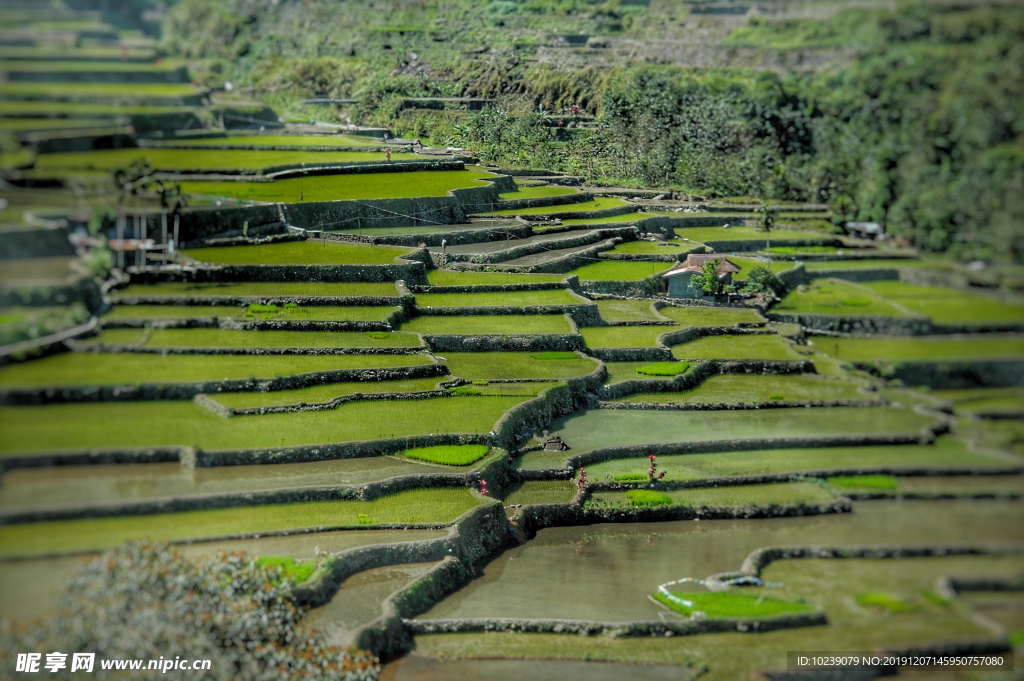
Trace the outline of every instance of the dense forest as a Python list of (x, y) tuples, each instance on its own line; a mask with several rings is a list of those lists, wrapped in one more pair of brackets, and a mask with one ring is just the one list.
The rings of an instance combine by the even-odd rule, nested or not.
[[(182, 0), (166, 10), (163, 29), (167, 52), (204, 63), (193, 71), (212, 86), (228, 81), (292, 116), (386, 125), (396, 133), (469, 149), (490, 161), (510, 165), (547, 167), (606, 182), (671, 187), (695, 196), (810, 200), (829, 204), (838, 218), (883, 221), (891, 233), (915, 246), (965, 259), (1021, 260), (1024, 255), (1024, 202), (1015, 188), (1024, 185), (1021, 97), (1024, 81), (1024, 8), (1014, 5), (920, 2), (868, 8), (817, 4), (810, 16), (802, 3), (763, 3), (775, 11), (745, 18), (737, 26), (690, 12), (696, 4), (651, 1), (651, 5), (577, 0), (493, 0), (485, 4), (462, 0), (386, 3), (309, 1), (279, 2)], [(613, 50), (565, 50), (573, 59), (538, 58), (551, 34), (581, 33), (599, 39), (660, 43), (687, 40), (697, 25), (707, 48), (699, 67), (644, 51), (625, 58)], [(493, 97), (495, 103), (479, 113), (402, 109), (400, 97)], [(346, 111), (301, 107), (295, 102), (311, 94), (356, 100)], [(816, 68), (771, 68), (771, 55), (826, 57)], [(589, 122), (566, 136), (551, 119), (578, 106)], [(736, 60), (735, 55), (762, 54), (766, 66)]]

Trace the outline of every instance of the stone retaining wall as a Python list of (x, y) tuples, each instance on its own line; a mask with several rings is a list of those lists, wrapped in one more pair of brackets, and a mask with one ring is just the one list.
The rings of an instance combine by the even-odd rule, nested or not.
[(1003, 359), (979, 359), (967, 360), (876, 362), (855, 362), (854, 367), (887, 378), (895, 378), (907, 385), (925, 385), (935, 389), (952, 389), (982, 387), (1008, 387), (1024, 385), (1024, 360), (1011, 358)]
[(0, 244), (0, 260), (60, 256), (74, 256), (75, 252), (68, 238), (70, 233), (67, 227), (61, 226), (50, 228), (32, 228), (21, 230), (4, 231)]

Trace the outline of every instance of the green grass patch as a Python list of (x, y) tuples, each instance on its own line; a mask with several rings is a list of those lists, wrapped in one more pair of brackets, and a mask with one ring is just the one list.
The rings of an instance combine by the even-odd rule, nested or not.
[(508, 379), (523, 378), (546, 379), (563, 379), (585, 375), (594, 371), (598, 365), (595, 359), (577, 355), (572, 359), (534, 359), (530, 353), (510, 352), (481, 352), (479, 353), (444, 353), (448, 367), (453, 375), (468, 379)]
[(565, 480), (544, 480), (542, 481), (529, 481), (523, 482), (516, 486), (502, 499), (505, 506), (548, 504), (568, 504), (575, 496), (577, 491), (574, 482)]
[(184, 97), (199, 94), (200, 89), (190, 84), (172, 83), (96, 83), (74, 82), (0, 82), (0, 96), (8, 97), (14, 95), (29, 97), (52, 96), (56, 95), (72, 98), (86, 96), (108, 98), (113, 101), (154, 97)]
[(825, 480), (832, 486), (844, 489), (894, 490), (900, 488), (900, 483), (898, 479), (890, 475), (880, 475), (832, 476)]
[(536, 396), (549, 389), (562, 384), (556, 381), (548, 382), (535, 381), (510, 383), (496, 382), (491, 382), (487, 380), (475, 380), (469, 385), (463, 385), (448, 389), (453, 393), (461, 395), (515, 395)]
[(604, 299), (595, 301), (601, 316), (606, 322), (647, 321), (665, 321), (654, 309), (650, 299), (628, 299), (624, 300), (612, 299)]
[(12, 100), (8, 101), (0, 101), (0, 113), (11, 115), (52, 116), (56, 111), (71, 117), (150, 115), (174, 113), (182, 114), (195, 111), (193, 107), (179, 106), (148, 106), (108, 104), (69, 102), (54, 103), (31, 101)]
[(393, 264), (397, 258), (410, 252), (409, 248), (344, 243), (332, 241), (302, 240), (266, 244), (201, 248), (182, 251), (185, 255), (198, 261), (228, 264), (307, 265), (354, 264)]
[(256, 378), (267, 379), (298, 374), (346, 369), (379, 368), (421, 365), (430, 362), (424, 355), (266, 355), (258, 358), (242, 355), (172, 355), (121, 353), (78, 353), (68, 352), (10, 365), (0, 368), (0, 385), (10, 388), (56, 385), (108, 385), (142, 383), (168, 383)]
[(736, 308), (701, 306), (665, 306), (658, 310), (659, 314), (678, 323), (683, 326), (704, 327), (715, 326), (730, 326), (743, 323), (748, 324), (764, 323), (764, 319), (757, 310), (749, 308)]
[(575, 353), (570, 351), (546, 351), (542, 352), (529, 354), (530, 358), (538, 360), (568, 360), (575, 359), (579, 356)]
[(359, 347), (372, 348), (417, 347), (421, 345), (419, 337), (410, 333), (394, 332), (261, 330), (241, 330), (210, 328), (133, 329), (110, 329), (103, 332), (97, 337), (82, 342), (89, 345), (126, 346), (152, 348), (244, 348), (255, 347), (278, 348), (322, 348)]
[(795, 360), (801, 358), (789, 342), (780, 336), (772, 334), (744, 334), (740, 335), (723, 335), (707, 336), (672, 347), (673, 356), (680, 359), (743, 359), (766, 360)]
[(923, 361), (964, 360), (984, 358), (1024, 357), (1024, 337), (1008, 335), (987, 335), (970, 337), (954, 336), (877, 337), (873, 338), (816, 338), (811, 341), (815, 348), (841, 360), (855, 362), (918, 360)]
[(291, 390), (220, 393), (211, 396), (216, 401), (228, 407), (241, 409), (255, 407), (326, 403), (340, 397), (355, 394), (400, 393), (423, 392), (436, 390), (438, 385), (445, 377), (430, 377), (415, 379), (350, 382), (333, 383)]
[[(280, 150), (214, 149), (207, 150), (152, 148), (127, 148), (41, 154), (37, 157), (36, 167), (42, 170), (109, 170), (130, 166), (133, 162), (144, 161), (157, 170), (252, 170), (277, 166), (303, 163), (314, 165), (341, 163), (355, 163), (386, 162), (384, 152), (369, 152)], [(416, 160), (424, 157), (407, 153), (394, 153), (393, 160)]]
[(784, 408), (729, 410), (646, 410), (592, 409), (577, 413), (552, 426), (553, 433), (562, 437), (577, 453), (595, 449), (661, 443), (713, 441), (742, 438), (851, 436), (896, 434), (917, 435), (923, 427), (935, 425), (936, 419), (905, 408), (887, 406), (883, 407)]
[[(740, 451), (716, 453), (658, 455), (659, 469), (667, 471), (671, 480), (695, 480), (713, 477), (798, 473), (856, 468), (941, 468), (991, 468), (1003, 465), (1004, 461), (998, 454), (971, 451), (961, 441), (945, 435), (929, 445), (881, 445)], [(617, 479), (622, 475), (638, 476), (640, 481), (646, 480), (647, 460), (643, 456), (610, 460), (587, 466), (588, 475), (594, 480)], [(561, 463), (555, 462), (549, 467), (558, 467)]]
[(678, 330), (679, 327), (669, 326), (617, 326), (587, 327), (579, 330), (589, 348), (627, 348), (650, 347), (658, 346), (658, 339), (664, 334)]
[[(62, 551), (99, 550), (127, 541), (154, 541), (159, 542), (237, 534), (260, 533), (299, 528), (373, 525), (389, 523), (447, 523), (477, 505), (477, 501), (466, 488), (412, 489), (366, 502), (353, 500), (281, 504), (223, 509), (8, 525), (0, 528), (0, 555), (10, 556)], [(360, 522), (360, 516), (370, 519), (370, 523)]]
[(314, 561), (300, 561), (291, 557), (269, 556), (256, 558), (255, 564), (272, 568), (278, 570), (282, 578), (289, 580), (297, 584), (303, 582), (311, 576), (315, 571), (317, 566)]
[(116, 303), (117, 297), (166, 297), (170, 299), (177, 297), (243, 297), (262, 298), (285, 297), (398, 297), (398, 292), (393, 282), (312, 282), (293, 281), (289, 282), (211, 282), (207, 283), (185, 282), (167, 282), (132, 285), (115, 291), (113, 296)]
[(415, 317), (403, 323), (401, 327), (403, 331), (432, 335), (542, 334), (569, 334), (573, 331), (565, 314), (542, 314), (540, 315), (443, 315)]
[(568, 289), (547, 289), (541, 290), (458, 293), (425, 293), (416, 295), (417, 306), (432, 307), (456, 307), (479, 306), (493, 307), (514, 306), (569, 305), (583, 305), (589, 302), (575, 295)]
[(480, 215), (542, 215), (560, 213), (604, 210), (632, 205), (620, 199), (609, 197), (597, 197), (588, 201), (576, 203), (551, 206), (542, 206), (513, 209), (509, 209), (480, 213)]
[(808, 612), (812, 609), (806, 602), (799, 600), (789, 600), (741, 591), (699, 592), (684, 592), (672, 591), (671, 594), (684, 602), (670, 598), (663, 593), (657, 592), (652, 595), (656, 600), (674, 611), (689, 616), (699, 613), (711, 618), (759, 618), (798, 613)]
[[(191, 146), (221, 146), (225, 145), (240, 146), (306, 147), (341, 147), (356, 146), (379, 147), (384, 146), (384, 142), (377, 138), (353, 135), (339, 134), (329, 135), (230, 135), (222, 137), (188, 139), (180, 141)], [(403, 154), (393, 154), (393, 158), (399, 158), (407, 155)]]
[(652, 277), (665, 271), (671, 267), (672, 263), (662, 262), (636, 261), (622, 261), (606, 260), (583, 265), (570, 273), (575, 274), (583, 281), (640, 281)]
[(836, 279), (816, 279), (812, 283), (801, 285), (787, 294), (781, 302), (773, 308), (773, 312), (789, 314), (906, 317), (914, 315), (907, 308), (896, 305), (862, 284)]
[(9, 72), (101, 72), (162, 73), (173, 71), (181, 67), (181, 63), (170, 60), (166, 60), (158, 62), (87, 61), (75, 60), (40, 60), (18, 59), (16, 60), (0, 60), (0, 71)]
[(610, 250), (604, 252), (612, 254), (647, 255), (675, 255), (681, 252), (694, 248), (694, 244), (690, 242), (672, 241), (660, 241), (636, 240), (622, 243)]
[(635, 394), (620, 398), (616, 401), (631, 402), (693, 404), (742, 404), (772, 402), (829, 402), (849, 400), (863, 401), (871, 399), (871, 395), (860, 392), (858, 383), (837, 380), (812, 374), (773, 375), (723, 374), (709, 377), (696, 387), (678, 392), (652, 392)]
[[(346, 402), (327, 413), (320, 410), (222, 418), (189, 401), (118, 403), (94, 403), (0, 408), (0, 424), (5, 434), (0, 450), (6, 453), (104, 448), (140, 448), (188, 445), (209, 451), (241, 449), (257, 449), (385, 439), (441, 433), (487, 433), (507, 410), (533, 397), (527, 396), (461, 396), (403, 401), (398, 409), (394, 401), (374, 400)], [(142, 427), (110, 428), (113, 414), (122, 423), (146, 424)]]
[(631, 505), (643, 508), (647, 508), (672, 505), (673, 499), (666, 493), (654, 490), (628, 490), (625, 495)]
[(855, 600), (859, 605), (882, 610), (892, 613), (902, 613), (917, 611), (920, 607), (911, 600), (893, 594), (882, 592), (864, 592), (856, 595)]
[(818, 272), (883, 269), (933, 268), (940, 269), (952, 269), (948, 264), (935, 261), (912, 259), (884, 259), (865, 258), (861, 259), (809, 261), (805, 263), (805, 269), (809, 272)]
[(428, 282), (433, 286), (500, 285), (532, 283), (547, 283), (563, 281), (567, 275), (563, 274), (529, 274), (475, 271), (431, 270), (428, 274)]
[[(688, 488), (664, 491), (648, 490), (629, 490), (625, 492), (595, 492), (585, 504), (590, 507), (635, 507), (634, 497), (639, 493), (653, 492), (655, 503), (648, 504), (655, 506), (718, 507), (739, 507), (827, 502), (832, 500), (832, 495), (818, 485), (810, 482), (788, 482), (756, 485), (743, 485), (701, 488)], [(661, 500), (661, 496), (668, 498), (667, 502)]]
[(691, 363), (683, 361), (681, 362), (655, 362), (647, 364), (636, 369), (636, 373), (648, 376), (677, 376), (689, 370)]
[(515, 200), (568, 195), (578, 193), (575, 188), (558, 185), (541, 185), (523, 186), (519, 185), (517, 191), (500, 194), (499, 198), (503, 200)]
[(850, 251), (834, 246), (776, 246), (765, 249), (766, 253), (785, 255), (813, 255), (836, 254), (846, 253)]
[(646, 212), (635, 211), (612, 216), (593, 218), (570, 218), (562, 220), (562, 224), (571, 226), (593, 224), (618, 223), (629, 223), (656, 216), (654, 214)]
[(898, 281), (880, 281), (863, 284), (866, 288), (918, 314), (929, 317), (937, 323), (945, 324), (998, 323), (1024, 324), (1024, 303), (1004, 300), (989, 295), (948, 287), (916, 285)]
[(405, 449), (398, 453), (402, 456), (432, 463), (456, 466), (465, 466), (473, 463), (484, 457), (489, 452), (489, 447), (482, 445), (440, 445), (436, 446)]
[(4, 131), (19, 132), (62, 130), (72, 130), (77, 128), (110, 126), (111, 122), (107, 119), (69, 118), (0, 118), (0, 130)]
[(242, 321), (290, 320), (313, 321), (383, 321), (400, 308), (388, 306), (300, 306), (296, 304), (271, 305), (254, 303), (244, 306), (123, 305), (116, 306), (104, 316), (103, 320), (148, 320), (202, 318), (236, 319)]
[(495, 175), (478, 168), (470, 167), (463, 170), (446, 170), (326, 175), (313, 178), (296, 177), (269, 182), (191, 181), (181, 183), (182, 190), (188, 194), (218, 196), (247, 200), (290, 203), (299, 202), (312, 202), (357, 199), (396, 198), (412, 198), (430, 196), (446, 196), (452, 189), (485, 186), (483, 180)]
[[(770, 248), (773, 242), (781, 241), (808, 240), (824, 241), (833, 238), (818, 232), (802, 231), (786, 229), (774, 229), (769, 232), (762, 232), (752, 227), (734, 226), (728, 227), (681, 227), (674, 230), (677, 236), (700, 242), (717, 241), (763, 241), (766, 248)], [(714, 213), (708, 215), (716, 217), (724, 214)]]

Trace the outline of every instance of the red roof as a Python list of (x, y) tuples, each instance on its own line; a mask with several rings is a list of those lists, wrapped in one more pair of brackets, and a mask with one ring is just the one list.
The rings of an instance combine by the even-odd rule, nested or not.
[(739, 272), (741, 269), (729, 261), (723, 256), (712, 254), (692, 254), (687, 256), (687, 260), (677, 265), (662, 275), (662, 277), (669, 277), (676, 276), (683, 273), (693, 273), (700, 272), (706, 262), (717, 262), (716, 273), (720, 276)]

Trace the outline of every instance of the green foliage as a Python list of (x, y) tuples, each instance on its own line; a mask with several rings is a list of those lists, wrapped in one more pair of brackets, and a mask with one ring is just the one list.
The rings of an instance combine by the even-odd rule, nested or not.
[(767, 267), (758, 265), (752, 268), (747, 275), (742, 292), (747, 293), (759, 294), (770, 293), (777, 295), (783, 293), (785, 289), (785, 285), (777, 275)]
[[(299, 635), (299, 623), (306, 610), (290, 598), (291, 580), (276, 560), (252, 560), (243, 554), (225, 554), (200, 564), (186, 559), (181, 550), (160, 546), (131, 544), (112, 551), (87, 564), (71, 581), (57, 617), (25, 630), (6, 630), (2, 643), (6, 653), (28, 650), (70, 650), (95, 652), (99, 658), (157, 658), (171, 654), (167, 645), (181, 647), (190, 657), (215, 661), (203, 678), (260, 681), (272, 678), (299, 677), (317, 680), (375, 678), (379, 670), (376, 659), (366, 652), (326, 645), (319, 634), (303, 630)], [(61, 674), (59, 678), (73, 678), (73, 674)]]
[(317, 567), (316, 562), (306, 561), (299, 561), (292, 557), (267, 556), (257, 558), (255, 562), (257, 566), (263, 566), (279, 570), (281, 580), (289, 580), (297, 584), (303, 582), (313, 574)]
[(543, 114), (527, 110), (513, 110), (505, 107), (489, 106), (479, 113), (456, 125), (450, 140), (455, 145), (466, 148), (493, 162), (515, 166), (536, 165), (542, 167), (549, 164), (553, 157), (547, 156), (552, 147), (551, 143), (554, 139), (552, 129), (543, 125)]
[(693, 286), (703, 291), (705, 294), (714, 296), (721, 295), (725, 290), (725, 282), (719, 276), (717, 272), (718, 264), (719, 260), (709, 260), (702, 265), (701, 271), (692, 275), (691, 280)]
[(629, 490), (624, 494), (632, 506), (650, 508), (669, 505), (673, 503), (672, 499), (669, 495), (659, 491), (653, 490)]

